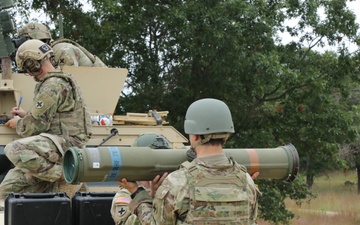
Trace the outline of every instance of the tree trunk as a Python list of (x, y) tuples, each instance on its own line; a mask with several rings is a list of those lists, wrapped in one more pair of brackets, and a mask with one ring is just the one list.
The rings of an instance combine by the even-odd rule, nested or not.
[(309, 154), (307, 154), (306, 172), (306, 182), (308, 190), (311, 190), (313, 185), (314, 179), (314, 175), (311, 174), (311, 163), (310, 161), (311, 159)]
[(310, 174), (307, 174), (306, 177), (306, 182), (308, 190), (311, 190), (314, 182), (314, 175)]
[(355, 168), (356, 166), (357, 178), (357, 184), (358, 194), (360, 194), (360, 164), (356, 163)]

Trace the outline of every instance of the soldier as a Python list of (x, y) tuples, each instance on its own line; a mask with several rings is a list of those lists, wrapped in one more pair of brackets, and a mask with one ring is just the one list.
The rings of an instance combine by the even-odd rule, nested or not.
[[(98, 67), (107, 67), (98, 57), (90, 53), (89, 51), (79, 44), (71, 40), (67, 39), (61, 39), (54, 41), (48, 27), (40, 23), (29, 23), (18, 29), (17, 34), (18, 38), (13, 40), (16, 48), (18, 45), (26, 40), (32, 39), (36, 39), (40, 40), (45, 43), (49, 44), (52, 48), (54, 52), (54, 66), (57, 67), (63, 68), (63, 66), (75, 66)], [(76, 187), (76, 190), (86, 189), (86, 185), (82, 183)]]
[(256, 224), (258, 205), (258, 197), (259, 193), (250, 175), (246, 172), (246, 168), (238, 164), (231, 158), (227, 158), (224, 153), (222, 147), (231, 133), (234, 133), (234, 127), (229, 107), (223, 102), (216, 99), (201, 99), (191, 104), (187, 111), (184, 124), (185, 133), (189, 134), (190, 143), (197, 156), (192, 162), (184, 162), (178, 170), (173, 172), (168, 175), (157, 190), (154, 199), (145, 191), (134, 182), (129, 182), (124, 178), (118, 183), (129, 191), (132, 199), (129, 205), (131, 212), (137, 215), (142, 224), (148, 224)]
[[(140, 224), (138, 219), (136, 215), (131, 213), (128, 206), (131, 200), (130, 194), (128, 190), (124, 188), (120, 188), (120, 189), (114, 197), (112, 202), (111, 211), (112, 218), (114, 219), (116, 225), (133, 225)], [(133, 142), (132, 147), (149, 147), (153, 149), (171, 149), (171, 145), (167, 139), (163, 135), (152, 133), (149, 133), (138, 136)], [(149, 192), (153, 198), (155, 190), (160, 184), (156, 185), (159, 181), (158, 179), (153, 181), (152, 187), (148, 181), (142, 181), (136, 182), (141, 186)]]
[(38, 23), (29, 23), (24, 26), (17, 31), (18, 38), (33, 39), (37, 39), (49, 44), (52, 48), (55, 54), (55, 61), (57, 65), (61, 68), (66, 65), (70, 66), (107, 67), (99, 58), (92, 54), (86, 49), (77, 43), (71, 40), (67, 39), (61, 39), (54, 41), (49, 30), (45, 25)]
[(34, 78), (37, 83), (34, 92), (34, 101), (29, 111), (27, 112), (20, 108), (14, 107), (11, 112), (15, 116), (4, 125), (17, 130), (16, 133), (24, 138), (11, 142), (5, 146), (4, 151), (6, 155), (15, 167), (9, 171), (0, 185), (0, 196), (3, 198), (12, 192), (20, 193), (31, 192), (56, 192), (62, 176), (62, 157), (65, 150), (73, 146), (83, 148), (91, 136), (91, 118), (79, 86), (70, 74), (55, 70), (53, 65), (54, 61), (54, 53), (51, 47), (47, 44), (39, 40), (34, 40), (25, 41), (19, 48), (16, 54), (16, 62), (20, 70), (24, 71)]

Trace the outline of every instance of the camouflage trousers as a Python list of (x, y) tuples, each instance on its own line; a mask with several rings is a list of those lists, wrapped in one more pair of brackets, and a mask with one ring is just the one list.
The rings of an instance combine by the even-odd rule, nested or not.
[[(10, 143), (5, 146), (4, 151), (9, 160), (13, 163), (15, 167), (9, 171), (0, 185), (0, 198), (4, 198), (11, 192), (19, 193), (32, 192), (55, 192), (58, 188), (57, 181), (62, 175), (62, 156), (53, 141), (47, 137), (38, 135), (17, 140)], [(63, 146), (66, 142), (60, 137), (53, 135), (59, 143)]]

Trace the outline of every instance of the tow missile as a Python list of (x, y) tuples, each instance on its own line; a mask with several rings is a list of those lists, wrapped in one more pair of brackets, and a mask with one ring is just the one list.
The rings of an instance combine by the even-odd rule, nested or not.
[[(188, 160), (186, 153), (189, 149), (152, 149), (148, 147), (112, 147), (82, 148), (72, 147), (66, 151), (63, 160), (63, 171), (66, 182), (70, 184), (77, 184), (81, 182), (104, 182), (117, 181), (123, 178), (133, 181), (138, 181), (151, 180), (157, 175), (161, 175), (165, 172), (171, 172), (176, 170), (182, 162)], [(272, 179), (283, 180), (290, 182), (295, 179), (299, 170), (299, 157), (296, 149), (291, 143), (276, 148), (234, 149), (224, 149), (225, 154), (246, 167), (249, 173), (252, 174), (256, 172), (260, 172), (259, 176), (255, 179)]]

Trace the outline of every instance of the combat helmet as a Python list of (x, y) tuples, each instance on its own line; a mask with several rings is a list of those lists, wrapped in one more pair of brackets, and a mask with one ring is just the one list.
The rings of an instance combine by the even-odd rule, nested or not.
[(49, 44), (52, 37), (48, 27), (40, 23), (29, 23), (24, 26), (17, 31), (17, 36), (20, 37), (24, 37), (30, 39), (37, 39)]
[(163, 135), (152, 133), (146, 133), (148, 134), (143, 134), (137, 137), (134, 141), (132, 145), (132, 147), (149, 147), (153, 149), (171, 149), (171, 145), (169, 141)]
[(206, 98), (196, 101), (191, 104), (187, 110), (184, 123), (184, 129), (186, 134), (203, 135), (205, 138), (198, 144), (204, 144), (211, 139), (223, 139), (226, 141), (230, 134), (235, 132), (233, 123), (231, 113), (227, 105), (222, 101), (215, 99), (210, 98)]
[(53, 55), (54, 53), (51, 47), (47, 44), (39, 40), (34, 39), (32, 40), (28, 40), (22, 44), (21, 44), (16, 53), (16, 57), (15, 58), (17, 66), (20, 71), (24, 71), (31, 72), (38, 70), (41, 68), (41, 61), (46, 59), (50, 59), (52, 62)]

